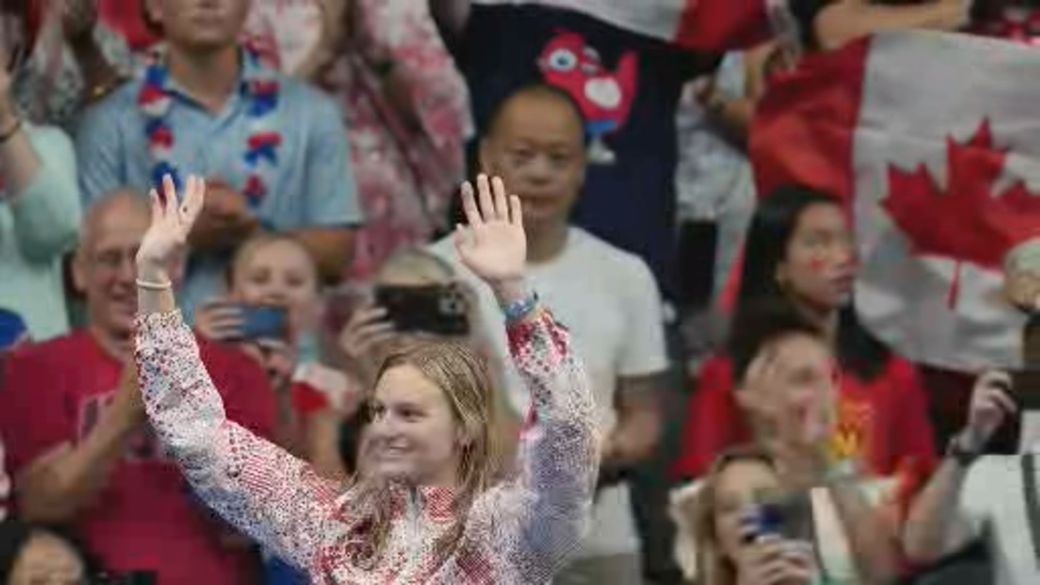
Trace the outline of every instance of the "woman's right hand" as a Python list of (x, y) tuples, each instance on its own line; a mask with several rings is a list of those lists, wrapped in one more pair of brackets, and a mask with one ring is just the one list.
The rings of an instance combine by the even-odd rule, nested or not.
[(393, 323), (387, 319), (387, 311), (383, 308), (368, 304), (355, 310), (341, 332), (339, 338), (339, 346), (347, 361), (347, 367), (368, 387), (374, 384), (380, 358), (375, 350), (379, 345), (392, 340), (396, 335)]
[(185, 248), (188, 236), (203, 206), (205, 198), (205, 183), (201, 178), (189, 176), (186, 183), (183, 203), (179, 201), (174, 183), (170, 175), (163, 177), (163, 197), (153, 188), (150, 193), (151, 205), (151, 224), (143, 237), (136, 256), (138, 277), (147, 280), (169, 279), (165, 269), (179, 252)]
[(743, 549), (736, 560), (738, 585), (810, 585), (815, 582), (818, 571), (812, 544), (788, 540), (772, 535), (761, 538), (755, 543)]
[(218, 300), (203, 305), (197, 312), (195, 316), (195, 329), (205, 338), (216, 341), (228, 341), (239, 337), (244, 322), (241, 310), (238, 306), (229, 303), (225, 300)]
[(961, 446), (973, 451), (981, 451), (1008, 417), (1013, 416), (1017, 409), (1015, 402), (1007, 392), (1012, 386), (1012, 379), (1006, 372), (990, 371), (980, 376), (975, 383), (969, 408), (968, 423), (962, 432), (960, 440), (969, 442)]

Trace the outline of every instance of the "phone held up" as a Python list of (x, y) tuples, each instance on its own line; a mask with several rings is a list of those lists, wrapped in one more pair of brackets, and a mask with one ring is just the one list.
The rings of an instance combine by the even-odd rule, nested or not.
[(287, 310), (283, 307), (263, 305), (234, 304), (241, 318), (241, 325), (236, 337), (244, 341), (286, 341), (289, 336), (288, 317)]
[(1023, 370), (1012, 373), (1012, 385), (1010, 392), (1020, 411), (1035, 411), (1040, 410), (1040, 313), (1033, 313), (1026, 325), (1023, 337)]
[(811, 500), (809, 494), (804, 492), (790, 493), (777, 490), (757, 490), (754, 495), (756, 505), (754, 514), (749, 521), (751, 530), (747, 538), (751, 541), (769, 535), (774, 535), (790, 540), (812, 541), (814, 532)]
[(470, 332), (469, 314), (469, 301), (463, 292), (456, 284), (443, 284), (414, 286), (378, 286), (375, 291), (375, 303), (386, 310), (388, 318), (398, 332), (417, 332), (448, 336), (464, 336)]

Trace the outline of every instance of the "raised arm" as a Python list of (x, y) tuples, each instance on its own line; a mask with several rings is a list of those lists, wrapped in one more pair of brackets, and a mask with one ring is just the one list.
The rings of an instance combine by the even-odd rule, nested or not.
[(928, 483), (912, 504), (903, 534), (905, 551), (911, 562), (929, 564), (963, 547), (980, 534), (981, 529), (971, 513), (966, 514), (962, 503), (976, 504), (963, 496), (970, 466), (983, 452), (988, 441), (1015, 409), (1014, 401), (1003, 390), (1010, 387), (1010, 377), (1005, 373), (989, 372), (980, 377), (974, 386), (967, 426), (952, 439), (945, 458)]
[(542, 305), (524, 283), (526, 248), (520, 200), (515, 196), (507, 198), (501, 179), (478, 178), (479, 208), (470, 184), (463, 187), (463, 205), (469, 226), (458, 230), (455, 241), (462, 263), (492, 287), (505, 313), (510, 349), (514, 361), (532, 396), (532, 422), (522, 435), (520, 451), (521, 490), (500, 490), (499, 496), (509, 499), (516, 495), (523, 502), (504, 502), (492, 497), (487, 509), (496, 527), (496, 547), (527, 582), (546, 582), (580, 541), (589, 515), (598, 471), (600, 440), (596, 429), (595, 410), (588, 380), (571, 347), (569, 334)]
[(141, 387), (148, 416), (158, 437), (173, 455), (197, 494), (232, 524), (278, 552), (280, 556), (307, 570), (312, 568), (337, 496), (335, 485), (319, 478), (307, 465), (227, 419), (221, 399), (201, 361), (194, 337), (176, 309), (166, 265), (185, 243), (189, 231), (202, 206), (205, 188), (201, 180), (192, 177), (188, 179), (184, 201), (179, 203), (171, 179), (164, 178), (165, 202), (152, 190), (152, 224), (137, 253), (139, 314), (137, 321), (136, 352)]

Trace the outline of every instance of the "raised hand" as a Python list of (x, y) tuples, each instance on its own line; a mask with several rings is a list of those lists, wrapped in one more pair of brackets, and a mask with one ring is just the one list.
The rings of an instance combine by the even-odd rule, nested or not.
[(461, 260), (466, 267), (496, 290), (522, 280), (526, 263), (526, 237), (523, 229), (521, 203), (517, 195), (507, 196), (504, 182), (498, 176), (490, 180), (486, 175), (479, 175), (477, 182), (478, 194), (475, 198), (473, 186), (467, 181), (461, 188), (463, 204), (468, 226), (458, 226), (455, 233), (455, 244)]
[(753, 400), (752, 408), (763, 427), (764, 444), (776, 460), (786, 483), (791, 487), (800, 487), (804, 483), (811, 484), (824, 473), (832, 455), (843, 457), (849, 454), (830, 453), (831, 437), (836, 417), (832, 402), (838, 390), (836, 377), (801, 382), (797, 369), (798, 360), (787, 347), (766, 348), (753, 360), (747, 371), (741, 392)]
[(740, 585), (808, 585), (815, 582), (819, 572), (817, 568), (811, 544), (783, 539), (776, 536), (768, 536), (742, 550), (737, 559), (738, 573), (736, 582)]
[(994, 371), (985, 373), (978, 378), (974, 387), (969, 410), (969, 419), (961, 440), (969, 441), (969, 444), (963, 446), (974, 451), (981, 451), (1007, 418), (1013, 415), (1017, 409), (1013, 400), (1007, 392), (1012, 386), (1011, 378), (1007, 373)]
[(354, 311), (339, 335), (339, 347), (347, 361), (347, 366), (362, 382), (366, 388), (374, 387), (380, 361), (377, 351), (377, 347), (394, 339), (397, 335), (394, 330), (394, 324), (389, 320), (385, 309), (371, 305), (365, 305)]
[(163, 197), (153, 188), (150, 193), (152, 213), (150, 226), (143, 238), (137, 253), (136, 261), (140, 275), (164, 273), (167, 265), (186, 245), (188, 236), (203, 206), (205, 197), (205, 182), (200, 178), (189, 176), (186, 183), (183, 201), (179, 201), (172, 177), (168, 175), (163, 178)]

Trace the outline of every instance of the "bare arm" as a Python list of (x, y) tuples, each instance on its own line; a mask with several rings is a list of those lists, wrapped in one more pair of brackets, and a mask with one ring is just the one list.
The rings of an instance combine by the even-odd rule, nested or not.
[(959, 549), (968, 544), (972, 537), (971, 531), (958, 513), (958, 504), (963, 486), (969, 469), (950, 459), (946, 459), (934, 474), (925, 488), (915, 499), (909, 513), (903, 535), (905, 552), (910, 559), (919, 564), (931, 564), (949, 553)]
[(659, 398), (666, 374), (661, 373), (635, 377), (623, 377), (619, 379), (615, 407), (617, 414), (617, 423), (607, 442), (603, 455), (602, 466), (603, 470), (628, 468), (638, 464), (651, 457), (659, 442), (662, 426)]
[(927, 3), (902, 6), (889, 6), (847, 0), (834, 3), (821, 10), (813, 22), (814, 30), (821, 48), (825, 50), (837, 49), (854, 40), (877, 33), (896, 30), (919, 29), (956, 30), (968, 24), (969, 18), (966, 3), (961, 0), (938, 0)]
[(124, 452), (128, 440), (141, 426), (145, 419), (143, 406), (140, 402), (135, 371), (131, 366), (121, 380), (115, 401), (103, 414), (95, 428), (76, 446), (64, 442), (29, 465), (16, 479), (16, 488), (20, 513), (28, 520), (45, 523), (62, 523), (72, 521), (79, 512), (93, 503), (97, 495), (105, 488), (114, 467)]
[(857, 571), (864, 584), (883, 585), (895, 582), (899, 574), (899, 537), (875, 507), (871, 505), (856, 482), (839, 480), (828, 483), (828, 489), (836, 508), (850, 546)]
[[(907, 555), (916, 562), (929, 563), (965, 545), (975, 535), (968, 518), (961, 512), (959, 504), (969, 467), (948, 456), (913, 503), (903, 536)], [(1005, 392), (1012, 380), (1006, 373), (988, 372), (979, 377), (973, 389), (967, 424), (950, 445), (965, 456), (965, 461), (972, 459), (982, 452), (986, 444), (1008, 416), (1015, 411), (1015, 404)]]
[(308, 249), (316, 261), (322, 278), (326, 282), (339, 282), (353, 256), (354, 232), (349, 228), (309, 228), (296, 231), (293, 235)]
[(326, 478), (336, 480), (342, 480), (348, 478), (348, 472), (341, 457), (339, 447), (339, 436), (343, 418), (339, 412), (333, 409), (325, 409), (312, 414), (305, 419), (304, 427), (305, 445), (308, 459), (318, 474)]

